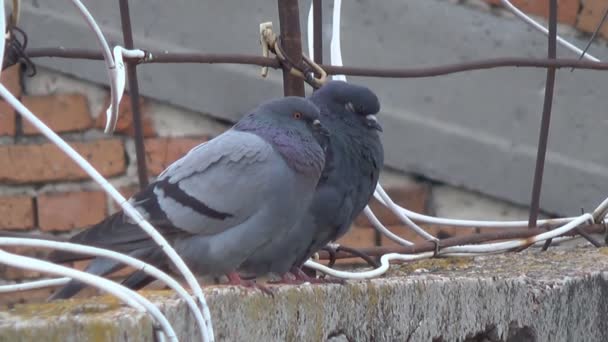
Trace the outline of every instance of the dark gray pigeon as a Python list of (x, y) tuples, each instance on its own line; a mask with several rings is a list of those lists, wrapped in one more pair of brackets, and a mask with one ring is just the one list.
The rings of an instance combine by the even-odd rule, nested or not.
[[(200, 275), (229, 275), (230, 280), (236, 283), (242, 282), (235, 270), (246, 258), (296, 223), (309, 206), (324, 165), (324, 150), (328, 132), (320, 123), (318, 107), (306, 100), (296, 97), (288, 97), (263, 104), (240, 120), (234, 127), (215, 138), (194, 148), (162, 172), (157, 179), (129, 200), (165, 237), (194, 273)], [(151, 238), (125, 215), (119, 212), (71, 238), (71, 242), (106, 248), (128, 254), (166, 270), (171, 268), (166, 257)], [(86, 270), (92, 274), (107, 275), (125, 266), (105, 258), (95, 258)], [(72, 281), (53, 295), (50, 299), (69, 298), (85, 287), (82, 283)], [(83, 259), (83, 256), (65, 252), (55, 252), (50, 256), (54, 262), (67, 262)], [(138, 288), (151, 280), (136, 272), (127, 282), (127, 286)]]
[[(331, 81), (316, 91), (309, 99), (320, 108), (322, 121), (331, 133), (326, 154), (326, 163), (312, 203), (302, 220), (281, 238), (277, 238), (257, 251), (242, 264), (239, 271), (249, 276), (257, 276), (271, 272), (280, 275), (286, 275), (290, 269), (299, 279), (305, 275), (298, 268), (315, 252), (346, 233), (354, 220), (367, 205), (375, 189), (383, 163), (383, 149), (378, 132), (382, 130), (375, 116), (381, 108), (377, 96), (368, 88), (340, 81)], [(287, 277), (282, 278), (287, 281)]]

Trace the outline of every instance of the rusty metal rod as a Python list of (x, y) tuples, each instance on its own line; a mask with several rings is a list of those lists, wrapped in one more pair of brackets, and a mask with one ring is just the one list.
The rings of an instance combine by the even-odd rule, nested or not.
[[(530, 228), (536, 227), (536, 222), (538, 218), (540, 207), (540, 199), (548, 139), (550, 124), (556, 69), (551, 67), (547, 69), (544, 99), (538, 145), (533, 185), (531, 197), (530, 212), (528, 224)], [(557, 15), (557, 0), (550, 0), (549, 5), (549, 23), (548, 46), (548, 59), (556, 59)], [(550, 245), (551, 241), (547, 239), (546, 246)]]
[[(441, 248), (463, 245), (476, 244), (492, 241), (501, 240), (524, 239), (546, 232), (543, 228), (519, 228), (513, 229), (495, 230), (494, 232), (470, 234), (443, 239), (440, 241)], [(436, 251), (436, 243), (430, 241), (426, 241), (409, 246), (372, 247), (368, 248), (361, 248), (358, 250), (372, 257), (381, 256), (388, 253), (394, 253), (411, 254)], [(600, 234), (606, 232), (606, 227), (602, 224), (594, 224), (590, 225), (581, 226), (581, 230), (588, 234)], [(353, 254), (338, 251), (335, 255), (335, 259), (353, 258)], [(329, 253), (323, 250), (318, 252), (320, 259), (325, 260), (329, 259)], [(577, 230), (573, 230), (560, 236), (575, 236), (579, 234)]]
[[(608, 63), (571, 59), (555, 59), (506, 57), (504, 58), (496, 58), (460, 63), (447, 64), (438, 66), (402, 68), (376, 68), (321, 65), (328, 74), (343, 74), (353, 76), (360, 76), (386, 78), (421, 78), (438, 76), (470, 71), (509, 67), (542, 68), (569, 68), (573, 67), (583, 70), (608, 70)], [(174, 53), (159, 51), (147, 51), (151, 57), (144, 60), (125, 57), (125, 60), (136, 59), (140, 64), (163, 63), (191, 63), (214, 64), (240, 64), (262, 66), (266, 66), (277, 69), (281, 67), (280, 63), (274, 58), (242, 54)], [(44, 57), (59, 58), (103, 60), (102, 54), (95, 50), (81, 49), (51, 48), (33, 48), (26, 51), (27, 55), (31, 58), (40, 58)]]
[(322, 0), (313, 0), (313, 32), (314, 42), (313, 40), (314, 54), (313, 59), (316, 64), (322, 64), (323, 58), (323, 53), (322, 16)]
[[(302, 58), (301, 35), (300, 29), (298, 0), (277, 0), (280, 26), (280, 36), (281, 44), (288, 59), (295, 62), (296, 65), (301, 64)], [(283, 87), (285, 96), (304, 96), (304, 81), (296, 76), (290, 74), (288, 69), (284, 67), (283, 74)]]
[[(132, 112), (132, 117), (134, 129), (134, 135), (138, 177), (140, 188), (143, 188), (148, 185), (148, 178), (145, 154), (145, 150), (142, 123), (142, 119), (140, 101), (138, 80), (137, 75), (137, 61), (126, 61), (129, 90)], [(119, 0), (119, 4), (124, 44), (127, 49), (133, 49), (134, 45), (129, 10), (128, 0)]]

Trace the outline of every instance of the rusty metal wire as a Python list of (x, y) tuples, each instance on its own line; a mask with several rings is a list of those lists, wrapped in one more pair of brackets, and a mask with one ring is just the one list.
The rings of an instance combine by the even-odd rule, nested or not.
[[(494, 241), (501, 241), (519, 238), (529, 238), (548, 231), (543, 228), (519, 228), (517, 229), (499, 230), (491, 232), (477, 233), (446, 238), (441, 240), (441, 248), (471, 244), (476, 244)], [(425, 241), (409, 246), (402, 246), (358, 248), (359, 253), (365, 254), (369, 257), (377, 257), (389, 253), (412, 254), (427, 252), (434, 252), (436, 248), (436, 244), (432, 241)], [(330, 254), (327, 250), (322, 250), (317, 253), (320, 260), (324, 260), (353, 258), (353, 254), (343, 249)], [(584, 232), (583, 234), (603, 234), (607, 233), (607, 228), (605, 224), (590, 224), (592, 225), (581, 226), (580, 230)], [(564, 237), (573, 237), (581, 234), (575, 230), (562, 235)]]
[[(534, 177), (531, 203), (530, 205), (529, 228), (535, 227), (538, 217), (540, 209), (540, 199), (542, 182), (544, 171), (544, 166), (547, 148), (550, 124), (552, 104), (555, 85), (555, 76), (556, 72), (555, 68), (548, 68), (546, 74), (545, 92), (539, 137), (537, 156)], [(547, 55), (549, 59), (555, 59), (557, 46), (557, 0), (550, 0), (549, 19), (548, 50)], [(543, 251), (547, 251), (553, 239), (549, 239), (544, 242)]]
[[(553, 59), (512, 57), (496, 58), (482, 59), (475, 61), (447, 64), (436, 66), (401, 68), (378, 68), (338, 66), (323, 64), (318, 65), (326, 71), (328, 75), (341, 74), (356, 76), (386, 78), (422, 78), (440, 76), (463, 72), (510, 67), (533, 68), (575, 68), (585, 70), (608, 70), (608, 63), (564, 58)], [(165, 51), (155, 51), (147, 50), (145, 59), (125, 57), (125, 60), (136, 60), (138, 64), (169, 63), (231, 64), (241, 64), (257, 66), (266, 66), (276, 69), (281, 68), (280, 62), (274, 58), (243, 54), (197, 53), (173, 53)], [(30, 58), (41, 58), (45, 57), (54, 58), (84, 59), (93, 60), (103, 60), (102, 54), (95, 50), (83, 49), (53, 48), (33, 48), (26, 51), (26, 55)]]

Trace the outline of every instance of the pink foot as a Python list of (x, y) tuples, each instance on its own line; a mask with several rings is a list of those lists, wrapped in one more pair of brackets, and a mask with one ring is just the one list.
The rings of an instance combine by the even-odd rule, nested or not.
[(270, 296), (274, 296), (274, 293), (267, 287), (263, 285), (259, 284), (254, 281), (250, 280), (244, 280), (235, 272), (230, 272), (227, 276), (229, 280), (228, 285), (238, 286), (242, 286), (248, 288), (257, 289)]
[(311, 277), (304, 272), (303, 272), (301, 268), (297, 267), (293, 267), (290, 272), (295, 276), (296, 280), (300, 280), (302, 281), (309, 282), (312, 284), (345, 284), (345, 281), (341, 279), (333, 278), (315, 278)]
[(294, 285), (298, 285), (303, 283), (301, 280), (297, 279), (297, 277), (290, 272), (286, 272), (288, 273), (283, 274), (279, 280), (268, 281), (269, 284), (283, 284)]

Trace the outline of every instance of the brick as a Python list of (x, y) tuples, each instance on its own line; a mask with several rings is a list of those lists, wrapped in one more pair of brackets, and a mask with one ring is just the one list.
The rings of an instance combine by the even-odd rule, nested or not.
[[(576, 27), (581, 30), (590, 33), (594, 32), (596, 28), (600, 23), (608, 4), (605, 0), (584, 0), (582, 5), (582, 9), (579, 14), (577, 23)], [(605, 38), (608, 38), (608, 23), (604, 22), (602, 27), (599, 34)]]
[[(336, 241), (338, 244), (353, 248), (367, 248), (375, 246), (375, 229), (368, 227), (352, 227), (345, 235)], [(360, 258), (356, 257), (355, 258), (339, 259), (336, 262), (336, 264), (362, 264), (366, 262)]]
[[(131, 108), (131, 99), (126, 93), (121, 100), (119, 107), (119, 117), (116, 126), (115, 132), (132, 136), (134, 136), (133, 116)], [(154, 124), (149, 114), (149, 105), (145, 99), (140, 96), (139, 100), (142, 117), (142, 125), (144, 137), (153, 137), (157, 136)], [(106, 122), (106, 111), (110, 103), (110, 97), (108, 97), (101, 113), (100, 112), (94, 125), (100, 129), (104, 129)]]
[[(41, 276), (40, 272), (27, 270), (19, 268), (15, 268), (3, 265), (0, 264), (0, 279), (16, 280), (37, 278)], [(46, 259), (49, 253), (49, 249), (44, 249), (32, 247), (20, 246), (7, 246), (1, 248), (9, 253), (33, 257), (39, 259)], [(35, 237), (36, 234), (31, 234)]]
[(172, 163), (183, 156), (192, 148), (208, 140), (208, 137), (201, 137), (193, 138), (181, 137), (179, 138), (160, 138), (146, 139), (145, 141), (146, 159), (148, 171), (151, 175), (157, 175)]
[(2, 71), (0, 78), (0, 82), (17, 98), (21, 97), (22, 92), (21, 81), (21, 73), (19, 64), (16, 64)]
[[(86, 173), (77, 166), (74, 162), (52, 143), (42, 144), (6, 145), (0, 146), (0, 181), (16, 184), (49, 182), (54, 181), (70, 181), (88, 179)], [(70, 145), (93, 165), (103, 176), (108, 177), (119, 175), (125, 172), (126, 164), (123, 141), (116, 139), (104, 139), (88, 142), (74, 142)]]
[(10, 230), (17, 229), (29, 229), (34, 227), (34, 210), (32, 198), (25, 196), (13, 196), (11, 197), (0, 197), (0, 229), (6, 229)]
[[(558, 0), (558, 21), (562, 23), (572, 25), (576, 24), (579, 7), (581, 3), (581, 0)], [(547, 18), (549, 11), (549, 0), (514, 0), (510, 2), (519, 9), (527, 14), (541, 16)], [(501, 5), (501, 0), (484, 0), (488, 3), (495, 5)]]
[(37, 204), (38, 224), (41, 230), (46, 231), (65, 231), (92, 225), (99, 222), (106, 216), (107, 210), (107, 204), (104, 192), (98, 191), (86, 191), (84, 192), (46, 193), (38, 196)]
[(338, 240), (337, 243), (343, 245), (350, 247), (359, 248), (364, 248), (371, 247), (375, 246), (375, 231), (373, 228), (365, 227), (354, 227)]
[(16, 114), (13, 108), (4, 100), (0, 100), (0, 136), (9, 135), (14, 136), (16, 132)]
[[(92, 127), (93, 121), (90, 115), (86, 96), (80, 94), (56, 94), (58, 95), (36, 96), (30, 96), (24, 95), (21, 99), (24, 105), (30, 109), (41, 120), (56, 132), (70, 132), (84, 130)], [(24, 120), (23, 131), (26, 134), (39, 134), (38, 130), (28, 122)]]
[[(394, 186), (385, 190), (394, 202), (410, 210), (420, 213), (428, 213), (428, 204), (430, 196), (430, 187), (428, 184), (420, 183), (413, 183), (401, 186)], [(376, 217), (385, 225), (398, 225), (402, 223), (392, 212), (374, 198), (373, 197), (369, 204)], [(354, 224), (358, 226), (371, 226), (365, 215), (361, 214), (356, 219)]]
[(36, 271), (29, 270), (18, 268), (11, 267), (7, 267), (4, 271), (2, 276), (6, 279), (11, 280), (15, 280), (28, 279), (39, 278), (41, 275), (41, 273)]
[[(119, 279), (123, 279), (127, 277), (129, 275), (134, 272), (133, 268), (126, 266), (128, 267), (126, 267), (122, 269), (105, 276), (106, 278), (115, 279), (115, 280)], [(72, 263), (72, 268), (74, 268), (80, 270), (85, 270), (85, 268), (89, 265), (90, 261), (91, 260), (81, 260)]]
[[(39, 258), (46, 258), (50, 252), (49, 249), (40, 248), (36, 247), (24, 246), (7, 246), (1, 248), (10, 253)], [(34, 233), (30, 233), (34, 238), (38, 235)]]
[[(54, 290), (53, 288), (44, 288), (40, 289), (5, 293), (0, 293), (0, 307), (11, 308), (17, 304), (31, 303), (36, 302), (43, 302), (51, 295)], [(2, 274), (0, 274), (0, 278), (3, 278)]]

